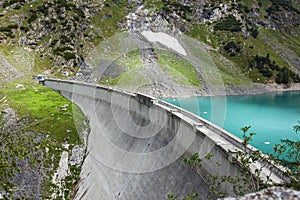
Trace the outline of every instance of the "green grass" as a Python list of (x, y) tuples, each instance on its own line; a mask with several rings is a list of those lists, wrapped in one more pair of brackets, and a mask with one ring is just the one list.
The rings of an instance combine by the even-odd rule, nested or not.
[[(60, 155), (63, 149), (62, 144), (66, 143), (70, 144), (69, 151), (77, 144), (82, 146), (83, 142), (79, 133), (87, 128), (85, 124), (86, 118), (79, 108), (61, 95), (41, 85), (31, 81), (25, 80), (19, 80), (9, 84), (4, 87), (0, 88), (0, 94), (1, 100), (5, 95), (7, 102), (0, 102), (0, 109), (2, 110), (7, 107), (13, 108), (16, 112), (21, 121), (26, 122), (26, 126), (21, 127), (15, 132), (8, 133), (4, 132), (0, 133), (6, 135), (10, 140), (2, 141), (0, 147), (5, 149), (6, 154), (2, 155), (1, 160), (18, 159), (23, 159), (31, 155), (36, 151), (41, 152), (42, 160), (32, 160), (30, 166), (33, 167), (38, 166), (38, 162), (42, 162), (48, 176), (44, 181), (42, 188), (43, 197), (48, 198), (53, 192), (49, 186), (55, 187), (51, 182), (52, 176), (58, 165), (60, 159)], [(14, 177), (14, 172), (7, 168), (18, 169), (18, 166), (12, 166), (12, 162), (4, 163), (0, 169), (0, 180), (3, 173), (1, 170), (9, 171), (9, 176)], [(80, 168), (76, 167), (76, 173), (71, 175), (73, 180), (77, 180)], [(40, 134), (43, 139), (37, 143), (32, 142)], [(71, 184), (67, 184), (67, 189), (70, 190), (75, 186)], [(15, 88), (18, 83), (25, 85), (20, 88)], [(45, 148), (49, 148), (49, 153), (45, 153)], [(32, 135), (26, 136), (27, 133), (32, 133)], [(9, 181), (6, 186), (8, 187)]]
[(0, 44), (0, 53), (6, 58), (8, 62), (12, 65), (20, 72), (24, 74), (32, 72), (31, 70), (34, 68), (35, 62), (35, 56), (34, 52), (30, 51), (32, 52), (27, 51), (24, 47), (16, 45), (12, 46), (8, 46), (3, 44)]
[(255, 39), (251, 39), (246, 43), (250, 46), (251, 45), (255, 47), (251, 50), (249, 48), (249, 52), (253, 55), (256, 53), (257, 54), (263, 56), (267, 55), (269, 52), (270, 56), (270, 58), (273, 62), (273, 60), (280, 66), (288, 66), (288, 63), (280, 57), (274, 49), (274, 48), (267, 44), (265, 40), (262, 36), (264, 34), (269, 38), (267, 39), (271, 40), (271, 43), (277, 43), (279, 38), (277, 39), (269, 36), (274, 35), (272, 34), (276, 33), (269, 29), (260, 28), (259, 31), (261, 33), (255, 41)]
[(125, 65), (126, 69), (122, 74), (115, 78), (104, 77), (100, 80), (100, 84), (102, 84), (112, 86), (116, 86), (122, 88), (131, 89), (135, 89), (142, 86), (147, 84), (147, 82), (144, 78), (139, 75), (139, 73), (142, 69), (142, 61), (139, 54), (139, 51), (134, 51), (125, 56), (122, 56), (118, 59), (115, 62), (116, 65), (123, 66)]
[(252, 7), (257, 6), (257, 3), (255, 1), (251, 0), (242, 0), (241, 4), (242, 2), (242, 5), (245, 5), (249, 7), (250, 8), (254, 8)]
[[(254, 70), (252, 71), (246, 71), (248, 65), (249, 67), (249, 62), (253, 59), (255, 55), (263, 56), (270, 55), (270, 59), (273, 63), (273, 61), (280, 66), (289, 66), (288, 62), (295, 62), (292, 60), (284, 60), (289, 59), (287, 55), (286, 58), (282, 58), (272, 46), (266, 42), (265, 37), (269, 40), (271, 44), (283, 46), (282, 51), (285, 49), (289, 50), (299, 57), (300, 55), (300, 51), (299, 36), (294, 36), (286, 34), (283, 34), (275, 30), (268, 29), (264, 28), (259, 28), (259, 34), (257, 38), (250, 36), (246, 39), (242, 33), (234, 33), (226, 31), (212, 31), (213, 24), (202, 24), (194, 22), (195, 23), (186, 24), (189, 28), (188, 36), (190, 36), (212, 47), (217, 52), (226, 58), (230, 62), (231, 62), (236, 66), (237, 70), (241, 72), (246, 75), (254, 81), (260, 80), (258, 81), (264, 80), (260, 73)], [(227, 43), (232, 41), (236, 43), (243, 47), (243, 51), (234, 55), (230, 55), (224, 51), (223, 46)], [(234, 79), (229, 78), (231, 75), (227, 73), (228, 69), (227, 69), (216, 63), (221, 71), (223, 79), (225, 83), (235, 83)], [(246, 5), (250, 8), (258, 7), (258, 3), (248, 0), (244, 0), (240, 2), (242, 5)], [(264, 11), (270, 5), (270, 1), (263, 1), (263, 8), (260, 10)], [(238, 85), (244, 81), (237, 81)], [(264, 18), (262, 14), (262, 20)]]
[[(250, 72), (245, 70), (249, 65), (249, 61), (256, 55), (265, 56), (269, 53), (271, 61), (275, 61), (279, 66), (288, 66), (288, 63), (279, 56), (272, 46), (268, 45), (263, 37), (265, 34), (271, 41), (271, 43), (279, 43), (283, 45), (285, 40), (276, 32), (276, 35), (272, 30), (261, 28), (259, 30), (260, 33), (257, 38), (250, 37), (245, 39), (242, 34), (223, 31), (219, 31), (215, 32), (214, 36), (210, 36), (210, 44), (205, 40), (205, 36), (201, 36), (200, 32), (198, 37), (197, 32), (205, 29), (202, 24), (202, 28), (193, 30), (193, 32), (189, 34), (199, 40), (204, 40), (204, 42), (213, 46), (217, 48), (219, 53), (223, 55), (227, 60), (235, 64), (237, 70), (249, 76), (253, 81), (257, 81), (261, 82), (265, 79), (259, 73), (254, 70)], [(223, 50), (223, 46), (230, 41), (232, 41), (243, 47), (242, 52), (236, 54), (235, 56), (231, 56)], [(225, 82), (235, 82), (229, 78), (228, 74), (222, 74)], [(218, 68), (222, 71), (228, 71), (224, 67), (220, 68), (222, 66), (218, 64)], [(299, 49), (297, 46), (291, 44), (290, 47), (294, 47), (294, 50)], [(297, 40), (295, 37), (289, 36), (293, 38), (291, 39)], [(241, 83), (243, 82), (237, 81)], [(289, 48), (288, 46), (285, 47)]]
[[(105, 1), (105, 4), (99, 13), (92, 17), (92, 23), (99, 29), (98, 33), (101, 37), (102, 38), (107, 38), (112, 36), (119, 31), (120, 28), (118, 24), (120, 23), (129, 12), (130, 11), (128, 7), (127, 1), (123, 0), (118, 1), (118, 3), (115, 3), (111, 0), (107, 1)], [(100, 30), (100, 35), (99, 33)]]
[(192, 24), (188, 24), (190, 31), (186, 34), (189, 36), (207, 44), (215, 48), (219, 45), (218, 40), (218, 39), (215, 34), (214, 34), (210, 31), (208, 26), (204, 24), (198, 24), (194, 23)]
[(198, 78), (198, 73), (192, 64), (181, 58), (180, 58), (173, 54), (169, 52), (161, 50), (156, 50), (156, 54), (158, 58), (157, 63), (158, 61), (158, 64), (167, 74), (171, 76), (173, 80), (182, 85), (191, 86), (196, 86), (201, 87), (201, 83)]
[(272, 30), (263, 30), (263, 33), (270, 39), (273, 44), (278, 44), (283, 47), (289, 49), (298, 56), (300, 57), (300, 35), (296, 36), (286, 34), (282, 34), (276, 31)]
[[(76, 106), (74, 105), (68, 100), (59, 94), (39, 84), (35, 84), (33, 83), (29, 84), (26, 82), (22, 88), (16, 89), (14, 83), (0, 93), (7, 95), (7, 99), (10, 101), (9, 106), (17, 110), (18, 114), (21, 116), (28, 116), (30, 120), (30, 124), (23, 129), (27, 131), (31, 130), (45, 133), (49, 133), (49, 136), (53, 139), (59, 142), (63, 142), (64, 138), (68, 136), (70, 137), (70, 143), (80, 143), (80, 140), (78, 140), (78, 135), (73, 119), (73, 113), (77, 113), (81, 110)], [(71, 134), (66, 134), (66, 130), (72, 130)], [(69, 105), (65, 107), (68, 110), (64, 110), (64, 105)]]
[(224, 84), (231, 85), (249, 85), (251, 82), (251, 80), (242, 73), (241, 69), (234, 64), (234, 63), (227, 59), (217, 52), (215, 51), (210, 51), (209, 53), (216, 65), (220, 71), (221, 76), (223, 80)]

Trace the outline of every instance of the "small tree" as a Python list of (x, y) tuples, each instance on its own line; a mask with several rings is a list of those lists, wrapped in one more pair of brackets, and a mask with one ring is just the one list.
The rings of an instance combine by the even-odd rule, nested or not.
[[(282, 165), (288, 168), (289, 169), (286, 173), (287, 176), (291, 177), (291, 182), (286, 185), (297, 190), (300, 190), (300, 139), (294, 141), (289, 139), (283, 139), (285, 140), (281, 140), (281, 144), (278, 144), (274, 146), (274, 158)], [(300, 120), (299, 120), (297, 126), (296, 124), (293, 128), (294, 130), (297, 135), (299, 131), (300, 133)]]
[[(233, 185), (232, 189), (233, 193), (239, 196), (244, 195), (245, 193), (258, 191), (274, 184), (270, 178), (272, 173), (273, 173), (274, 167), (269, 167), (270, 173), (265, 181), (262, 181), (260, 177), (263, 169), (270, 163), (279, 164), (286, 167), (285, 175), (292, 180), (288, 183), (282, 183), (287, 187), (294, 188), (292, 189), (300, 190), (300, 139), (295, 141), (287, 139), (281, 140), (281, 144), (274, 145), (274, 154), (266, 156), (257, 150), (254, 151), (248, 148), (249, 142), (252, 141), (252, 137), (257, 133), (248, 133), (251, 127), (252, 126), (246, 126), (241, 129), (243, 133), (242, 138), (243, 136), (243, 151), (237, 151), (236, 160), (242, 164), (242, 172), (241, 177), (224, 176), (218, 177), (217, 175), (209, 174), (207, 181), (209, 188), (209, 192), (206, 199), (214, 199), (217, 197), (223, 197), (226, 195), (219, 191), (220, 185), (224, 183), (229, 183)], [(198, 171), (202, 166), (202, 162), (197, 152), (190, 157), (181, 159), (186, 164), (194, 168)], [(258, 161), (261, 163), (260, 167), (256, 169), (254, 173), (252, 173), (250, 167)], [(198, 194), (193, 194), (186, 197), (182, 200), (198, 199)], [(300, 132), (300, 119), (297, 124), (293, 128), (296, 133)], [(203, 158), (210, 160), (214, 155), (209, 153)], [(174, 195), (168, 195), (168, 200), (174, 200), (178, 197)], [(222, 166), (218, 163), (214, 163), (220, 167)]]

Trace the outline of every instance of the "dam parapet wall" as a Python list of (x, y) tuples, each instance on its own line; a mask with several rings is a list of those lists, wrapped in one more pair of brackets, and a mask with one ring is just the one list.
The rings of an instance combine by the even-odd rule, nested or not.
[[(238, 138), (208, 121), (180, 108), (145, 94), (131, 92), (116, 88), (78, 82), (52, 79), (44, 80), (44, 85), (62, 94), (80, 107), (89, 120), (91, 131), (88, 139), (86, 159), (83, 164), (75, 199), (165, 199), (168, 194), (177, 194), (180, 199), (189, 194), (197, 193), (204, 196), (208, 195), (208, 187), (207, 177), (209, 173), (219, 176), (230, 176), (235, 177), (241, 175), (241, 166), (234, 158), (237, 151), (243, 149), (242, 141)], [(185, 165), (182, 161), (182, 157), (189, 157), (197, 152), (202, 162), (202, 168), (198, 169)], [(277, 183), (286, 181), (284, 177), (273, 173), (271, 179)], [(220, 187), (223, 192), (233, 195), (229, 185), (225, 184)], [(214, 155), (210, 161), (203, 158), (208, 154)], [(267, 169), (261, 175), (269, 176), (269, 170)], [(249, 145), (248, 151), (257, 150)], [(260, 165), (256, 163), (253, 170)]]

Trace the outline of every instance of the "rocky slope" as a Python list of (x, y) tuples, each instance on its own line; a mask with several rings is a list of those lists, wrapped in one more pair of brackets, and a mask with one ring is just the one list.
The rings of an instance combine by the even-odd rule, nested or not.
[[(269, 10), (274, 9), (283, 9), (292, 15), (295, 20), (299, 18), (298, 12), (297, 8), (289, 10), (292, 6), (274, 2), (269, 5), (262, 4), (261, 2), (255, 2), (250, 5), (243, 2), (232, 2), (184, 1), (177, 3), (173, 1), (168, 1), (154, 2), (147, 1), (138, 3), (140, 4), (127, 16), (127, 28), (136, 40), (138, 40), (143, 67), (140, 76), (144, 78), (147, 84), (144, 89), (139, 86), (139, 91), (148, 93), (157, 96), (175, 96), (202, 95), (223, 94), (226, 92), (215, 91), (214, 86), (207, 87), (207, 82), (203, 80), (203, 74), (200, 67), (198, 71), (198, 77), (201, 81), (202, 87), (192, 89), (181, 84), (176, 84), (170, 75), (162, 71), (158, 72), (157, 60), (160, 60), (161, 55), (155, 51), (155, 47), (140, 34), (144, 31), (163, 32), (175, 37), (178, 37), (183, 34), (199, 39), (218, 68), (227, 94), (246, 94), (261, 93), (276, 90), (277, 87), (271, 87), (265, 84), (267, 83), (271, 85), (282, 84), (287, 85), (278, 87), (285, 88), (291, 87), (298, 88), (297, 85), (292, 83), (300, 81), (298, 73), (299, 63), (299, 57), (298, 50), (294, 50), (300, 48), (298, 44), (292, 47), (283, 44), (268, 37), (270, 31), (276, 30), (276, 34), (281, 34), (283, 40), (287, 40), (286, 32), (291, 37), (298, 38), (299, 26), (293, 22), (288, 24), (275, 23), (274, 19), (285, 21), (290, 15), (285, 15), (281, 12), (274, 13)], [(111, 80), (110, 84), (122, 87), (122, 83), (117, 83)], [(171, 63), (172, 58), (168, 57), (166, 63)], [(107, 76), (104, 79), (110, 78), (116, 80), (116, 78)], [(263, 85), (251, 83), (252, 82), (263, 83)], [(153, 79), (149, 81), (149, 77), (156, 77)], [(268, 15), (262, 16), (266, 11)], [(263, 42), (265, 46), (258, 44)], [(215, 80), (219, 77), (213, 77)]]
[[(258, 0), (250, 2), (241, 0), (237, 1), (212, 1), (208, 0), (196, 1), (190, 0), (174, 1), (170, 0), (158, 1), (127, 1), (123, 0), (113, 1), (62, 1), (48, 0), (43, 2), (36, 0), (7, 0), (0, 3), (1, 20), (0, 39), (2, 44), (1, 51), (7, 57), (11, 56), (5, 49), (11, 46), (17, 46), (26, 51), (34, 51), (34, 72), (46, 73), (60, 77), (62, 72), (67, 71), (74, 76), (79, 69), (78, 79), (96, 81), (92, 77), (88, 78), (88, 73), (92, 76), (97, 66), (84, 62), (92, 50), (112, 36), (121, 31), (132, 30), (137, 33), (142, 31), (149, 30), (156, 32), (165, 32), (172, 35), (183, 34), (198, 40), (207, 46), (207, 50), (219, 69), (225, 85), (249, 85), (249, 82), (286, 84), (299, 81), (299, 45), (299, 1), (282, 1), (276, 0), (262, 1)], [(161, 56), (154, 52), (154, 61)], [(237, 74), (241, 78), (238, 82), (234, 80)], [(214, 57), (216, 56), (227, 62), (225, 66), (223, 61)], [(141, 52), (141, 59), (145, 58)], [(200, 79), (201, 74), (197, 73)], [(144, 77), (149, 77), (146, 73)], [(230, 71), (232, 67), (236, 68)], [(257, 55), (259, 59), (255, 59)]]
[[(13, 160), (19, 170), (7, 174), (0, 174), (6, 182), (5, 188), (0, 188), (0, 199), (10, 191), (15, 198), (40, 198), (43, 194), (50, 198), (67, 198), (72, 185), (65, 160), (69, 160), (69, 166), (78, 166), (82, 157), (82, 152), (75, 143), (68, 149), (64, 142), (69, 137), (59, 137), (59, 140), (38, 140), (51, 132), (54, 136), (65, 135), (67, 130), (53, 131), (49, 124), (36, 131), (35, 119), (39, 121), (34, 112), (29, 116), (21, 112), (24, 105), (31, 108), (35, 106), (27, 102), (24, 96), (20, 97), (15, 93), (26, 95), (28, 91), (35, 97), (43, 99), (43, 93), (36, 94), (33, 92), (36, 85), (27, 80), (32, 75), (42, 73), (52, 77), (74, 79), (125, 88), (150, 94), (156, 96), (179, 96), (225, 94), (246, 94), (266, 92), (276, 90), (299, 89), (300, 55), (300, 6), (299, 1), (265, 0), (225, 0), (221, 1), (205, 0), (154, 0), (102, 0), (2, 0), (0, 4), (0, 80), (1, 135), (12, 136), (8, 143), (2, 142), (0, 149), (10, 148), (6, 144), (13, 146), (14, 142), (13, 138), (18, 138), (19, 130), (26, 136), (20, 143), (24, 144), (23, 150), (29, 155), (35, 154), (38, 159), (48, 155), (45, 149), (40, 152), (24, 150), (29, 146), (42, 146), (53, 142), (52, 147), (58, 149), (53, 157), (56, 169), (40, 164), (29, 165), (30, 159), (20, 161), (19, 155), (11, 154), (2, 154), (2, 165), (14, 169), (11, 165)], [(61, 110), (66, 103), (49, 108), (68, 122), (74, 120), (65, 116), (69, 112)], [(153, 42), (144, 35), (149, 32), (156, 33), (164, 33), (165, 41)], [(54, 178), (53, 190), (47, 191), (44, 180)], [(20, 82), (29, 84), (30, 91), (16, 88)], [(177, 41), (189, 57), (172, 47)], [(34, 171), (41, 177), (34, 180), (29, 179)], [(44, 107), (43, 101), (37, 101), (39, 109)], [(12, 107), (13, 102), (19, 102), (20, 107)], [(48, 118), (54, 120), (62, 118), (55, 115)], [(28, 182), (35, 187), (24, 187)], [(4, 161), (7, 157), (13, 157), (8, 162)], [(63, 76), (62, 72), (69, 72), (68, 76)], [(23, 192), (14, 192), (23, 187)], [(16, 187), (18, 180), (24, 181)], [(59, 180), (67, 180), (63, 185)]]
[[(286, 3), (279, 1), (262, 2), (258, 1), (250, 3), (243, 1), (216, 2), (212, 1), (144, 1), (139, 3), (127, 16), (125, 25), (136, 40), (140, 49), (140, 56), (143, 67), (139, 70), (145, 84), (144, 89), (137, 85), (138, 91), (145, 92), (157, 96), (183, 96), (194, 95), (231, 94), (249, 94), (266, 92), (276, 90), (277, 86), (271, 87), (277, 84), (279, 88), (294, 88), (299, 89), (296, 83), (300, 81), (299, 74), (299, 43), (295, 42), (299, 37), (299, 26), (297, 22), (299, 18), (299, 5), (295, 2)], [(178, 83), (171, 74), (161, 70), (157, 64), (160, 59), (166, 59), (166, 63), (172, 63), (172, 57), (163, 58), (160, 53), (155, 51), (155, 45), (148, 42), (142, 35), (143, 31), (163, 32), (177, 38), (183, 35), (198, 39), (204, 47), (218, 69), (226, 92), (214, 91), (218, 84), (207, 86), (202, 69), (194, 65), (198, 77), (203, 86), (192, 89), (188, 86)], [(90, 80), (97, 80), (101, 79), (103, 84), (112, 85), (123, 88), (125, 84), (117, 79), (122, 77), (108, 76), (96, 73)], [(101, 61), (89, 63), (92, 69), (102, 65)], [(106, 56), (106, 60), (116, 64), (114, 58)], [(103, 57), (103, 51), (91, 55)], [(120, 30), (124, 30), (124, 24), (120, 26)], [(292, 17), (293, 22), (286, 22)], [(120, 66), (125, 64), (116, 61)], [(190, 77), (182, 76), (182, 80)], [(217, 80), (218, 77), (211, 77)], [(126, 77), (129, 79), (134, 77)]]

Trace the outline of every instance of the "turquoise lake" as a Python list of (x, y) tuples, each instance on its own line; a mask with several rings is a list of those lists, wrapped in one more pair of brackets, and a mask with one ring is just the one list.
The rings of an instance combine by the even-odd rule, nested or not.
[(300, 133), (296, 134), (293, 128), (300, 119), (300, 91), (291, 91), (287, 92), (281, 92), (265, 94), (244, 96), (209, 97), (184, 98), (176, 99), (163, 99), (163, 100), (172, 104), (183, 108), (212, 122), (236, 136), (242, 139), (242, 133), (241, 128), (247, 126), (252, 126), (248, 133), (252, 132), (256, 133), (251, 144), (255, 147), (266, 153), (273, 153), (273, 145), (280, 143), (280, 139), (291, 139), (293, 140), (300, 139)]

